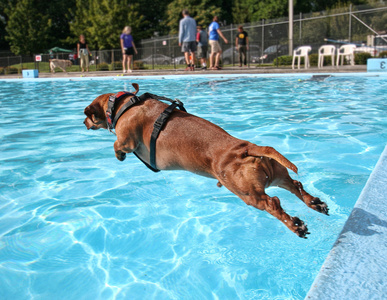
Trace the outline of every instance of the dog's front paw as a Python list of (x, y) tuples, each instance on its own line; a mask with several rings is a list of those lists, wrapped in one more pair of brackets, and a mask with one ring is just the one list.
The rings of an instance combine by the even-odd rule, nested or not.
[(298, 227), (295, 230), (295, 232), (299, 237), (307, 239), (306, 238), (308, 237), (305, 235), (310, 234), (307, 227), (304, 223), (304, 222), (297, 217), (292, 217), (293, 224)]
[(116, 158), (120, 161), (124, 161), (126, 158), (126, 153), (122, 152), (116, 152)]
[(329, 209), (326, 203), (322, 202), (319, 198), (312, 198), (314, 199), (310, 202), (311, 208), (317, 211), (326, 215), (329, 215)]

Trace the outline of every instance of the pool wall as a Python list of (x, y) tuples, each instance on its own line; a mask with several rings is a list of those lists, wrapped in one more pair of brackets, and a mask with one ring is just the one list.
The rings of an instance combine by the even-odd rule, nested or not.
[(327, 299), (331, 300), (338, 299), (387, 299), (386, 279), (387, 275), (387, 208), (386, 204), (387, 190), (387, 146), (386, 146), (375, 168), (370, 176), (343, 229), (329, 254), (305, 299), (309, 300), (314, 299), (322, 300)]

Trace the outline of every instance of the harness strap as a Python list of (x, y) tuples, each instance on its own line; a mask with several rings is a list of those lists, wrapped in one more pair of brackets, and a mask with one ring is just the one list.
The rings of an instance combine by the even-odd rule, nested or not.
[[(132, 93), (126, 92), (121, 92), (110, 96), (108, 103), (108, 108), (106, 112), (107, 124), (108, 130), (114, 133), (112, 130), (114, 129), (117, 122), (124, 112), (136, 104), (149, 98), (160, 100), (165, 100), (171, 102), (172, 104), (162, 112), (155, 122), (151, 137), (150, 144), (150, 165), (148, 163), (138, 156), (136, 152), (133, 152), (139, 160), (145, 164), (148, 168), (154, 172), (158, 172), (161, 171), (156, 168), (156, 141), (164, 125), (167, 121), (169, 119), (170, 115), (176, 107), (185, 112), (187, 112), (182, 102), (177, 99), (173, 100), (162, 96), (158, 96), (150, 93), (145, 93), (139, 97), (138, 97)], [(116, 101), (126, 96), (132, 96), (130, 100), (122, 106), (122, 108), (115, 114), (115, 109)]]
[(145, 101), (148, 97), (144, 94), (139, 97), (136, 96), (132, 94), (133, 96), (128, 102), (124, 104), (120, 110), (119, 110), (115, 116), (112, 124), (114, 129), (118, 120), (125, 111), (134, 105), (142, 101)]
[[(170, 115), (176, 107), (179, 107), (179, 109), (186, 112), (185, 107), (184, 109), (183, 103), (176, 99), (176, 100), (171, 102), (173, 103), (163, 111), (157, 119), (154, 124), (154, 129), (153, 129), (150, 141), (150, 160), (151, 170), (155, 170), (154, 169), (159, 171), (156, 166), (156, 141), (160, 133), (160, 132), (164, 125), (167, 121), (169, 119)], [(171, 100), (169, 99), (167, 98), (167, 100)]]
[(109, 96), (108, 107), (106, 112), (107, 124), (108, 130), (112, 132), (112, 131), (115, 127), (115, 123), (116, 123), (119, 117), (123, 112), (120, 110), (118, 118), (115, 115), (115, 107), (116, 101), (117, 101), (126, 96), (130, 95), (132, 96), (136, 96), (132, 93), (126, 92), (125, 91), (121, 91), (114, 95)]

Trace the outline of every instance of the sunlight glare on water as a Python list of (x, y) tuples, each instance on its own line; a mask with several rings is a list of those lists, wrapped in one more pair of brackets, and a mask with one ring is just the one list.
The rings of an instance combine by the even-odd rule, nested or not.
[[(235, 77), (116, 78), (85, 80), (20, 80), (0, 81), (0, 178), (0, 299), (300, 299), (304, 298), (385, 146), (387, 127), (385, 91), (387, 87), (386, 77), (333, 76), (320, 82), (308, 80), (311, 76)], [(132, 154), (122, 163), (115, 158), (113, 147), (115, 136), (105, 131), (86, 131), (83, 110), (99, 94), (132, 89), (131, 82), (140, 84), (140, 93), (148, 92), (182, 100), (188, 112), (210, 120), (235, 136), (258, 144), (272, 146), (298, 166), (300, 175), (290, 174), (294, 178), (301, 181), (308, 192), (328, 203), (331, 216), (325, 216), (311, 210), (289, 192), (276, 188), (267, 189), (267, 194), (279, 197), (285, 210), (291, 215), (299, 217), (306, 222), (311, 233), (307, 240), (300, 239), (272, 216), (248, 206), (244, 202), (224, 188), (217, 188), (215, 180), (180, 171), (152, 173)]]

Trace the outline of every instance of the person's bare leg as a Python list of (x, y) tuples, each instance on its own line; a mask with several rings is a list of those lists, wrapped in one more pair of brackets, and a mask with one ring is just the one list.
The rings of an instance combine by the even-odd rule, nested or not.
[(214, 57), (216, 53), (212, 52), (211, 51), (210, 58), (210, 69), (214, 68)]
[(133, 56), (131, 55), (128, 56), (127, 68), (128, 72), (132, 73), (130, 72), (132, 72), (131, 68), (132, 60)]
[(219, 63), (221, 52), (217, 52), (216, 54), (215, 61), (215, 67), (219, 67)]
[(123, 58), (122, 65), (123, 69), (123, 73), (126, 73), (126, 65), (127, 57), (124, 53)]

